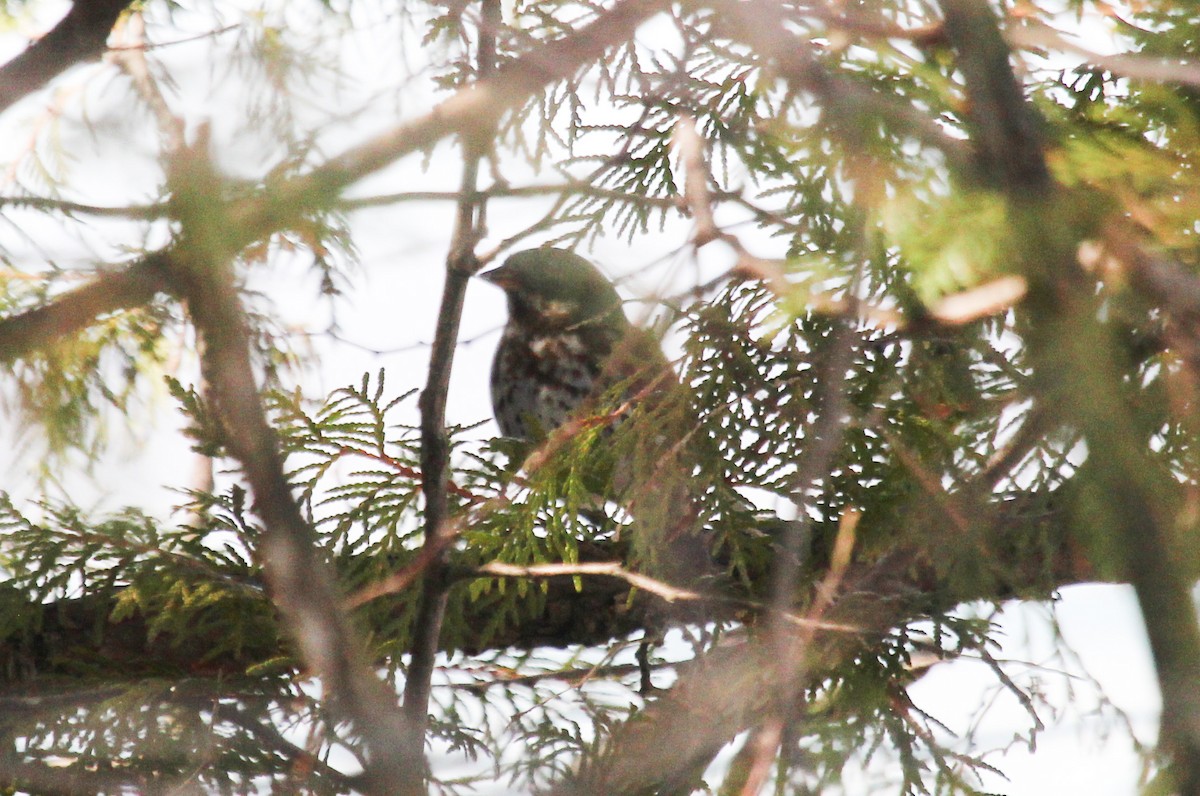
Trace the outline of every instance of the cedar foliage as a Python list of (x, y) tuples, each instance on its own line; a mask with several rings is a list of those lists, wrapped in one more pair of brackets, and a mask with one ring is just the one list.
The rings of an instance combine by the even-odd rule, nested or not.
[[(1197, 340), (1197, 64), (1187, 61), (1200, 19), (1183, 5), (895, 0), (850, 4), (751, 2), (292, 3), (290, 9), (147, 1), (128, 10), (110, 41), (137, 44), (133, 14), (145, 16), (147, 43), (161, 46), (206, 31), (184, 58), (174, 46), (122, 52), (56, 77), (3, 112), (21, 125), (49, 118), (11, 163), (2, 212), (39, 247), (56, 235), (80, 238), (94, 255), (87, 263), (40, 262), (10, 236), (0, 277), (0, 339), (9, 422), (35, 424), (44, 441), (43, 493), (1, 496), (0, 784), (11, 792), (466, 793), (480, 781), (523, 793), (828, 793), (863, 775), (879, 792), (971, 794), (996, 763), (975, 737), (956, 738), (908, 697), (915, 656), (980, 658), (1028, 710), (1030, 743), (1043, 727), (1038, 683), (995, 661), (994, 610), (1008, 599), (1053, 600), (1059, 586), (1094, 580), (1132, 582), (1144, 611), (1166, 707), (1161, 744), (1145, 756), (1160, 792), (1193, 792), (1200, 781), (1200, 634), (1187, 588), (1200, 571), (1195, 535)], [(655, 419), (585, 424), (537, 458), (472, 426), (449, 428), (448, 513), (455, 537), (435, 564), (426, 559), (427, 453), (412, 374), (375, 371), (322, 397), (298, 388), (305, 346), (275, 291), (301, 260), (336, 318), (339, 291), (356, 285), (355, 213), (371, 206), (412, 213), (411, 193), (363, 198), (355, 185), (398, 158), (441, 158), (452, 134), (484, 158), (483, 185), (447, 198), (471, 209), (487, 203), (507, 249), (540, 242), (583, 249), (602, 236), (637, 241), (689, 214), (698, 222), (693, 246), (724, 247), (734, 268), (659, 298), (694, 419), (700, 516), (724, 579), (668, 624), (654, 589), (578, 567), (555, 579), (483, 571), (491, 561), (522, 567), (624, 560), (633, 569), (625, 509), (597, 499), (589, 474)], [(155, 517), (136, 506), (101, 514), (73, 504), (54, 488), (103, 458), (110, 429), (138, 416), (163, 385), (196, 450), (217, 462), (216, 485), (180, 484), (180, 512)], [(387, 705), (356, 677), (376, 671), (392, 694), (403, 687), (421, 611), (422, 577), (444, 582), (446, 605), (425, 739), (433, 751), (426, 773)], [(355, 123), (385, 99), (344, 83), (345, 59), (364, 41), (397, 49), (387, 79), (426, 92), (395, 102), (404, 125), (369, 141)], [(101, 159), (132, 141), (155, 153), (151, 193), (93, 200), (72, 145)], [(206, 297), (244, 328), (250, 368), (219, 380), (240, 338), (219, 339), (196, 305)], [(523, 190), (548, 197), (546, 215), (523, 229), (504, 229), (495, 208)], [(1081, 57), (1062, 33), (1081, 23), (1114, 31), (1121, 58)], [(252, 379), (268, 423), (262, 431), (229, 427), (236, 379)], [(269, 484), (276, 449), (306, 528), (281, 528)], [(192, 114), (197, 70), (211, 70), (212, 126)], [(484, 101), (426, 118), (431, 103), (482, 84)], [(477, 240), (447, 227), (444, 237), (452, 277)], [(238, 160), (237, 136), (249, 135), (270, 153), (260, 168)], [(319, 554), (309, 562), (271, 553), (283, 537)], [(689, 151), (680, 125), (694, 125), (706, 151)], [(322, 658), (321, 634), (350, 642)], [(747, 251), (774, 245), (779, 259), (757, 259)], [(702, 226), (710, 202), (722, 228)]]

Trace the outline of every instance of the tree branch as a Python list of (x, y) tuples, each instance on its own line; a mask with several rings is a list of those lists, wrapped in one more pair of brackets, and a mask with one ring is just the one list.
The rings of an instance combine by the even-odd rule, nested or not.
[(1083, 524), (1097, 527), (1089, 547), (1102, 564), (1105, 553), (1134, 587), (1145, 622), (1163, 696), (1163, 747), (1173, 755), (1172, 769), (1182, 793), (1200, 793), (1200, 627), (1189, 587), (1192, 581), (1178, 560), (1174, 530), (1178, 525), (1178, 480), (1151, 456), (1144, 422), (1123, 389), (1121, 351), (1111, 329), (1100, 322), (1094, 283), (1077, 263), (1078, 240), (1072, 239), (1067, 195), (1052, 179), (1042, 151), (1041, 120), (1023, 97), (1009, 60), (1009, 53), (990, 6), (971, 0), (942, 0), (948, 39), (955, 49), (971, 103), (969, 121), (986, 186), (1006, 195), (1014, 212), (1013, 231), (1021, 246), (1016, 264), (1030, 282), (1030, 294), (1024, 303), (1032, 319), (1026, 338), (1035, 372), (1034, 384), (1046, 405), (1083, 433), (1089, 453), (1083, 480), (1092, 508)]
[[(15, 632), (0, 641), (1, 681), (15, 684), (11, 693), (22, 694), (71, 673), (70, 660), (81, 653), (80, 628), (103, 627), (104, 632), (85, 644), (94, 669), (116, 683), (173, 669), (195, 675), (195, 662), (211, 649), (213, 640), (202, 637), (178, 637), (166, 629), (155, 630), (157, 615), (151, 612), (129, 616), (116, 623), (108, 620), (116, 605), (117, 595), (97, 595), (45, 604), (31, 602), (20, 609), (36, 630)], [(650, 609), (653, 598), (643, 594), (631, 600), (632, 585), (621, 576), (607, 572), (613, 560), (621, 560), (629, 551), (613, 543), (591, 543), (580, 546), (580, 572), (601, 575), (584, 579), (578, 588), (572, 577), (550, 577), (557, 572), (530, 571), (528, 576), (545, 578), (544, 608), (537, 613), (521, 612), (521, 618), (487, 632), (494, 606), (486, 600), (467, 606), (461, 624), (464, 633), (457, 647), (440, 646), (447, 651), (477, 652), (508, 648), (527, 650), (540, 646), (598, 645), (646, 629), (661, 611)], [(1021, 500), (986, 506), (990, 521), (984, 533), (998, 556), (994, 567), (1014, 574), (1000, 588), (996, 583), (972, 582), (948, 586), (923, 577), (905, 589), (923, 588), (945, 595), (946, 603), (1005, 599), (1014, 595), (1047, 595), (1068, 584), (1106, 579), (1079, 557), (1069, 526), (1072, 518), (1060, 499), (1050, 509)], [(245, 638), (227, 654), (206, 659), (204, 672), (216, 676), (236, 676), (258, 663), (289, 654), (279, 638)], [(748, 601), (718, 600), (705, 602), (714, 621), (737, 616), (753, 621), (758, 612)], [(410, 591), (398, 594), (369, 594), (392, 616), (402, 616), (411, 610), (415, 595)], [(1032, 560), (1015, 541), (1033, 538), (1046, 540), (1036, 546), (1048, 556)], [(1177, 561), (1186, 577), (1200, 577), (1200, 554)], [(929, 538), (942, 540), (947, 518), (941, 514), (931, 514)], [(889, 519), (895, 534), (926, 519), (905, 516)], [(403, 568), (415, 578), (426, 563), (417, 552), (410, 567)], [(593, 573), (591, 565), (600, 563), (605, 572)], [(465, 569), (451, 566), (456, 576)]]
[[(513, 186), (498, 184), (466, 194), (460, 191), (410, 191), (364, 197), (342, 199), (338, 204), (339, 208), (346, 210), (375, 207), (410, 201), (447, 201), (460, 202), (464, 200), (523, 198), (550, 196), (574, 195), (636, 204), (663, 209), (681, 209), (681, 204), (677, 198), (644, 196), (593, 185), (583, 180), (565, 180), (557, 182)], [(22, 200), (15, 199), (9, 200), (0, 199), (0, 202), (11, 201), (15, 203)]]
[(525, 56), (499, 67), (492, 77), (480, 80), (459, 91), (424, 116), (401, 125), (335, 157), (306, 175), (277, 185), (265, 197), (245, 203), (231, 214), (233, 225), (249, 242), (283, 226), (306, 210), (324, 206), (349, 185), (386, 166), (402, 156), (429, 147), (451, 134), (469, 134), (475, 129), (493, 127), (502, 114), (526, 101), (529, 97), (554, 82), (569, 77), (582, 66), (601, 57), (611, 47), (630, 39), (642, 22), (671, 6), (667, 0), (625, 0), (598, 14), (591, 23), (559, 39), (543, 43)]
[(7, 362), (23, 357), (60, 339), (82, 332), (99, 316), (139, 306), (149, 302), (157, 293), (169, 291), (170, 286), (163, 273), (174, 256), (170, 249), (146, 255), (123, 270), (103, 274), (87, 284), (53, 299), (46, 304), (0, 321), (0, 361)]
[[(490, 126), (500, 115), (551, 83), (568, 76), (613, 45), (628, 39), (643, 21), (671, 5), (665, 0), (625, 0), (577, 31), (541, 46), (539, 50), (498, 69), (496, 74), (456, 93), (428, 114), (347, 151), (305, 176), (271, 186), (264, 195), (234, 204), (225, 215), (224, 246), (232, 253), (296, 222), (306, 212), (327, 205), (348, 185), (409, 153), (432, 145), (449, 134), (468, 133), (479, 126)], [(45, 346), (61, 336), (79, 333), (98, 315), (143, 304), (166, 286), (156, 272), (173, 255), (163, 252), (147, 255), (142, 261), (119, 275), (102, 278), (43, 307), (0, 321), (0, 361), (8, 361)], [(0, 79), (10, 66), (0, 68)]]
[(1026, 101), (1010, 62), (1010, 52), (999, 31), (990, 6), (973, 0), (943, 0), (946, 36), (958, 53), (958, 66), (963, 75), (970, 104), (967, 119), (979, 172), (985, 183), (1019, 198), (1046, 194), (1051, 185), (1050, 173), (1044, 158), (1042, 120)]
[(182, 225), (181, 256), (172, 261), (171, 281), (184, 300), (203, 342), (202, 367), (229, 452), (241, 465), (265, 528), (257, 551), (273, 598), (308, 667), (323, 680), (333, 712), (353, 722), (367, 749), (366, 792), (389, 793), (403, 778), (403, 723), (394, 695), (374, 674), (342, 608), (330, 564), (321, 556), (315, 533), (303, 517), (284, 472), (279, 443), (269, 423), (253, 370), (249, 324), (238, 292), (224, 219), (212, 210), (209, 198), (215, 194), (217, 178), (200, 147), (178, 153), (169, 175), (173, 190), (172, 205)]
[(709, 0), (696, 5), (711, 7), (733, 23), (727, 35), (752, 47), (761, 57), (774, 59), (781, 75), (795, 88), (814, 94), (829, 113), (839, 119), (838, 128), (854, 147), (856, 134), (882, 122), (894, 131), (940, 151), (952, 172), (965, 174), (971, 167), (969, 153), (960, 140), (950, 137), (926, 115), (888, 95), (875, 91), (831, 72), (813, 56), (810, 43), (790, 33), (781, 4), (775, 0), (754, 0), (750, 2), (723, 0)]
[[(432, 678), (448, 596), (453, 583), (448, 570), (448, 542), (459, 533), (449, 514), (451, 442), (445, 425), (446, 402), (468, 281), (479, 268), (474, 249), (486, 231), (486, 199), (477, 192), (479, 168), (492, 145), (496, 119), (484, 119), (463, 137), (463, 170), (456, 223), (447, 259), (445, 281), (432, 350), (427, 381), (419, 401), (420, 412), (422, 488), (425, 498), (425, 532), (424, 551), (430, 553), (414, 628), (411, 655), (405, 683), (403, 704), (409, 735), (404, 746), (411, 753), (402, 793), (418, 796), (426, 792), (424, 746)], [(496, 33), (501, 17), (500, 0), (481, 0), (476, 74), (486, 80), (497, 68)]]
[(167, 213), (167, 204), (163, 203), (117, 206), (100, 206), (39, 196), (0, 196), (0, 206), (62, 212), (66, 214), (81, 214), (102, 217), (123, 218), (139, 220), (152, 220), (165, 217)]
[(1070, 41), (1057, 31), (1043, 23), (1027, 20), (1025, 25), (1011, 26), (1005, 31), (1006, 38), (1015, 46), (1027, 49), (1042, 49), (1057, 50), (1080, 56), (1086, 63), (1117, 75), (1143, 81), (1200, 86), (1200, 62), (1182, 58), (1162, 58), (1129, 53), (1102, 55)]
[(600, 793), (673, 792), (691, 784), (690, 777), (703, 768), (718, 750), (739, 733), (761, 722), (770, 704), (790, 704), (806, 685), (867, 647), (885, 633), (925, 610), (927, 566), (912, 549), (895, 551), (877, 563), (861, 566), (847, 574), (842, 598), (833, 603), (825, 618), (832, 623), (854, 625), (861, 633), (849, 634), (810, 628), (803, 633), (803, 643), (789, 656), (790, 668), (778, 666), (778, 646), (769, 634), (730, 648), (719, 648), (691, 666), (664, 696), (614, 731), (603, 753), (589, 766), (565, 778), (550, 792), (562, 796)]
[(6, 109), (20, 99), (39, 89), (60, 73), (77, 63), (98, 58), (105, 52), (107, 39), (112, 28), (131, 0), (76, 0), (70, 10), (56, 26), (19, 55), (0, 67), (0, 111)]

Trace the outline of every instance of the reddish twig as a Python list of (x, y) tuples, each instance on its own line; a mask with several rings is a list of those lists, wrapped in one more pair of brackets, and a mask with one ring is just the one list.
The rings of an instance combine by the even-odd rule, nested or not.
[[(401, 475), (423, 485), (424, 479), (422, 471), (418, 469), (405, 464), (385, 454), (376, 453), (366, 450), (343, 445), (337, 451), (337, 455), (353, 455), (371, 459), (386, 465)], [(461, 498), (471, 503), (480, 503), (484, 498), (447, 479), (446, 488), (449, 493)]]

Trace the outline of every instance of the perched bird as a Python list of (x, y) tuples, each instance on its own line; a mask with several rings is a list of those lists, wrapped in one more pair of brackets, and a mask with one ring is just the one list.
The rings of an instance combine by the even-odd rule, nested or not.
[[(499, 267), (480, 276), (505, 290), (509, 318), (492, 366), (491, 395), (495, 417), (504, 435), (536, 444), (572, 419), (585, 419), (597, 410), (606, 410), (600, 399), (619, 387), (617, 400), (637, 404), (635, 411), (649, 420), (631, 428), (625, 439), (607, 441), (618, 449), (608, 485), (632, 516), (640, 558), (657, 574), (675, 581), (691, 580), (712, 568), (697, 527), (697, 508), (690, 482), (692, 467), (684, 440), (697, 421), (670, 365), (653, 336), (630, 323), (623, 312), (620, 297), (609, 280), (585, 258), (567, 251), (548, 247), (514, 253)], [(599, 419), (613, 425), (626, 422), (625, 415)]]
[(532, 442), (561, 426), (575, 411), (598, 392), (612, 353), (634, 330), (622, 311), (621, 299), (609, 281), (586, 259), (565, 250), (542, 248), (515, 253), (501, 266), (481, 276), (506, 291), (509, 317), (491, 371), (491, 396), (495, 417), (503, 435)]

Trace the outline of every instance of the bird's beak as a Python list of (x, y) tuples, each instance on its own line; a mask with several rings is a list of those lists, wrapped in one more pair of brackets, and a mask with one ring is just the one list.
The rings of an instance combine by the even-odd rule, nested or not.
[(478, 278), (495, 285), (505, 290), (507, 290), (515, 285), (512, 275), (506, 267), (503, 265), (485, 272), (477, 274)]

